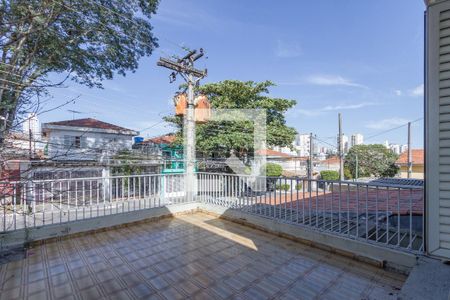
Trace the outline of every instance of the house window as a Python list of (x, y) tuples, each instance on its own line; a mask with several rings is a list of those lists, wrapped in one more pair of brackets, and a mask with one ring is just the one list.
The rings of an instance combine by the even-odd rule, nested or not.
[(75, 136), (65, 135), (64, 138), (64, 145), (66, 149), (71, 149), (69, 148), (76, 149), (85, 148), (86, 146), (86, 137), (82, 136)]
[(74, 147), (77, 148), (81, 148), (81, 138), (80, 136), (76, 136), (75, 138)]

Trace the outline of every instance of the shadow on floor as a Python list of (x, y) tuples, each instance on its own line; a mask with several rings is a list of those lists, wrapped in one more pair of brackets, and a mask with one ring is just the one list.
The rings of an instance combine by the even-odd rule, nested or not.
[(355, 261), (241, 225), (200, 213), (196, 213), (150, 222), (140, 223), (104, 231), (74, 236), (44, 243), (27, 250), (26, 257), (0, 266), (0, 299), (96, 299), (100, 298), (119, 299), (214, 299), (239, 298), (250, 299), (293, 299), (324, 298), (355, 299), (367, 298), (376, 299), (394, 298), (406, 278)]

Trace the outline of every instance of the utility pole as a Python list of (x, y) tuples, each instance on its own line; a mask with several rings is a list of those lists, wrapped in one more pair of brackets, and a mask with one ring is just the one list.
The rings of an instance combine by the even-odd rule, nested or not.
[(408, 122), (408, 134), (407, 157), (408, 155), (407, 160), (407, 178), (411, 178), (412, 172), (412, 158), (411, 139), (411, 122)]
[(29, 158), (31, 161), (32, 157), (32, 131), (30, 127), (29, 129)]
[(184, 154), (186, 173), (186, 179), (185, 184), (187, 201), (193, 201), (197, 186), (195, 178), (195, 153), (195, 118), (194, 87), (199, 81), (207, 75), (207, 70), (199, 70), (194, 68), (194, 62), (204, 55), (202, 47), (197, 55), (197, 50), (192, 50), (183, 57), (175, 60), (164, 58), (160, 58), (156, 65), (173, 70), (169, 77), (170, 82), (175, 82), (177, 74), (181, 75), (188, 85), (188, 95), (186, 112), (184, 118)]
[(339, 166), (340, 174), (340, 179), (341, 181), (344, 180), (344, 170), (343, 151), (343, 145), (342, 126), (342, 120), (341, 113), (339, 113), (338, 116), (338, 131), (339, 129), (338, 138), (338, 151), (340, 167)]
[(28, 125), (29, 133), (28, 131), (29, 137), (29, 159), (31, 160), (33, 155), (32, 148), (32, 141), (33, 135), (31, 127), (31, 118), (29, 118), (28, 121)]
[(309, 140), (310, 140), (309, 147), (309, 152), (308, 169), (308, 178), (311, 179), (312, 179), (313, 167), (313, 161), (312, 163), (313, 157), (313, 137), (312, 133), (310, 133)]

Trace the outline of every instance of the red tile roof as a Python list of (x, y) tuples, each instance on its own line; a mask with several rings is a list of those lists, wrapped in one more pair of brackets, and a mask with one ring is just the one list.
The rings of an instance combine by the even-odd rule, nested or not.
[(326, 165), (339, 164), (340, 162), (340, 161), (339, 157), (335, 156), (334, 156), (332, 157), (331, 157), (327, 159), (320, 162), (321, 164)]
[[(412, 161), (413, 165), (423, 165), (424, 163), (424, 150), (422, 149), (413, 149), (411, 150), (412, 154)], [(399, 157), (396, 162), (396, 163), (401, 165), (406, 164), (407, 164), (408, 158), (408, 151), (404, 151), (406, 152), (401, 153)]]
[[(404, 215), (409, 215), (410, 212), (415, 215), (422, 215), (424, 199), (422, 189), (413, 189), (391, 190), (383, 189), (377, 190), (369, 185), (369, 187), (365, 195), (362, 199), (360, 193), (354, 190), (347, 190), (343, 187), (340, 192), (319, 192), (314, 195), (298, 193), (288, 193), (280, 197), (276, 198), (278, 202), (277, 206), (282, 207), (291, 202), (290, 207), (299, 207), (303, 206), (304, 211), (319, 209), (320, 211), (333, 212), (337, 212), (338, 210), (347, 211), (351, 213), (361, 213), (361, 200), (366, 205), (366, 210), (370, 213), (374, 213), (381, 210)], [(275, 203), (275, 196), (270, 196), (263, 199), (264, 203), (272, 205)], [(346, 202), (341, 200), (346, 198)], [(297, 200), (300, 203), (296, 204)]]
[(269, 149), (263, 149), (265, 150), (260, 150), (256, 152), (260, 155), (264, 155), (274, 157), (293, 157), (293, 156), (282, 152)]
[(112, 124), (95, 119), (91, 118), (82, 118), (84, 119), (79, 119), (60, 121), (47, 123), (45, 124), (51, 125), (64, 126), (79, 127), (94, 128), (101, 129), (105, 129), (121, 131), (134, 131), (129, 129)]
[(169, 135), (165, 135), (153, 138), (148, 139), (143, 142), (146, 143), (150, 142), (156, 144), (172, 144), (175, 140), (176, 139), (175, 135), (171, 134), (167, 134)]

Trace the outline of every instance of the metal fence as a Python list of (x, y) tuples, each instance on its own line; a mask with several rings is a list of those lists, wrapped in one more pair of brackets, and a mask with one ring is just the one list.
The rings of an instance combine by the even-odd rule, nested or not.
[(226, 174), (199, 173), (199, 196), (202, 202), (218, 205), (252, 214), (275, 219), (291, 224), (295, 224), (372, 243), (414, 252), (423, 252), (424, 223), (423, 212), (424, 202), (423, 187), (404, 185), (330, 181), (293, 178), (256, 178), (245, 175), (241, 176)]
[(184, 187), (184, 174), (154, 174), (150, 175), (142, 175), (64, 179), (56, 180), (34, 180), (11, 182), (0, 182), (0, 213), (2, 217), (0, 224), (0, 232), (11, 231), (23, 228), (37, 227), (52, 224), (62, 223), (79, 220), (157, 207), (161, 207), (175, 203), (181, 203), (186, 202)]
[[(328, 181), (293, 178), (251, 177), (252, 176), (212, 173), (197, 173), (197, 186), (193, 188), (196, 196), (193, 200), (244, 212), (359, 240), (413, 252), (423, 252), (424, 225), (423, 216), (424, 199), (422, 186), (370, 183)], [(19, 182), (0, 182), (0, 233), (25, 228), (30, 228), (129, 212), (187, 202), (187, 197), (184, 174), (152, 174), (142, 175), (42, 180)]]

